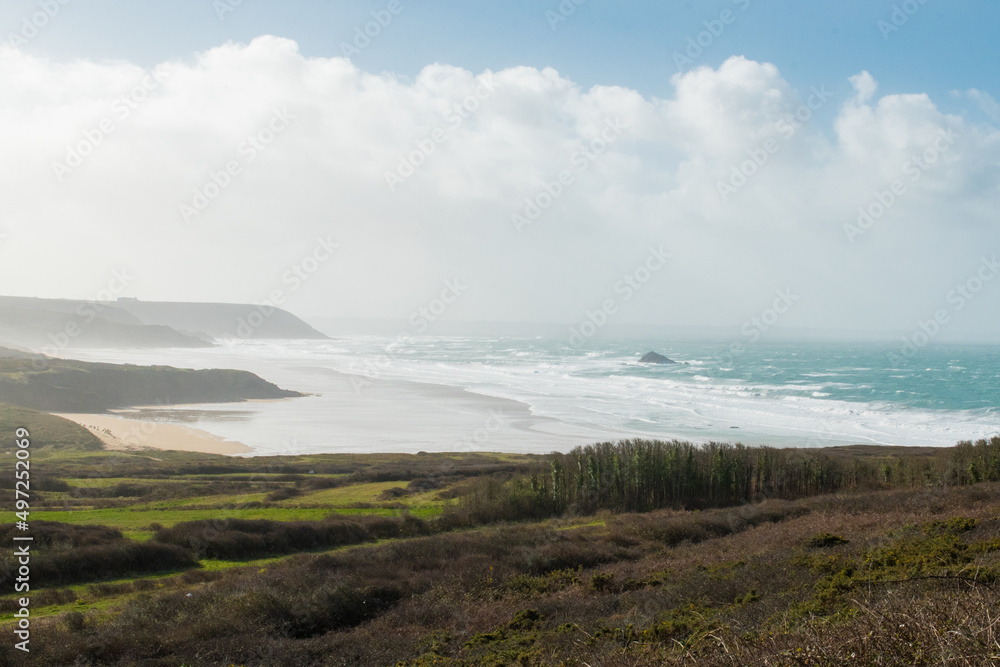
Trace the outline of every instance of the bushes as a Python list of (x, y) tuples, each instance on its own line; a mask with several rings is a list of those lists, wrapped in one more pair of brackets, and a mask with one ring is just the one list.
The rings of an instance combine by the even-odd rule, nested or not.
[(541, 576), (535, 576), (520, 574), (509, 577), (504, 583), (505, 588), (509, 591), (522, 594), (533, 595), (546, 595), (563, 590), (572, 586), (581, 584), (580, 576), (582, 568), (575, 569), (555, 570)]
[[(49, 589), (51, 590), (31, 591), (30, 601), (33, 606), (39, 608), (54, 605), (60, 605), (72, 603), (78, 599), (76, 593), (68, 589)], [(7, 614), (12, 614), (20, 608), (18, 601), (18, 596), (0, 599), (0, 612)]]
[(88, 489), (88, 495), (92, 497), (101, 498), (137, 498), (149, 495), (159, 488), (157, 486), (129, 483), (119, 483), (108, 487), (99, 487)]
[(265, 499), (271, 502), (276, 502), (291, 499), (302, 495), (302, 491), (294, 487), (285, 487), (272, 492), (267, 495)]
[(179, 523), (172, 527), (157, 530), (155, 541), (191, 549), (204, 557), (224, 559), (242, 559), (262, 556), (314, 550), (361, 543), (378, 539), (416, 535), (427, 531), (425, 523), (409, 516), (399, 519), (376, 517), (359, 517), (351, 520), (339, 519), (313, 522), (227, 519), (223, 521), (205, 520)]
[(502, 477), (494, 476), (475, 479), (469, 483), (467, 492), (461, 497), (459, 505), (448, 507), (440, 520), (440, 525), (447, 528), (464, 527), (489, 524), (504, 521), (537, 520), (553, 517), (560, 513), (551, 496), (538, 481), (538, 475), (508, 480)]
[[(125, 539), (120, 531), (103, 526), (72, 525), (59, 522), (36, 521), (31, 523), (31, 533), (33, 537), (31, 567), (33, 586), (64, 585), (162, 571), (196, 567), (197, 563), (189, 552), (176, 546), (152, 543), (136, 543)], [(0, 586), (7, 586), (13, 581), (16, 563), (8, 550), (0, 564)], [(0, 529), (0, 539), (10, 543), (15, 526), (9, 525)]]
[[(197, 567), (198, 563), (187, 550), (171, 545), (155, 543), (138, 543), (121, 540), (114, 542), (59, 551), (43, 551), (33, 556), (31, 562), (32, 584), (36, 586), (66, 585), (104, 579), (128, 577), (148, 573)], [(6, 587), (12, 585), (16, 569), (12, 557), (5, 557), (4, 566), (0, 571), (0, 586)]]
[[(971, 664), (984, 664), (997, 629), (986, 616), (997, 600), (989, 588), (962, 580), (901, 581), (908, 573), (905, 563), (941, 563), (928, 575), (960, 570), (970, 558), (980, 573), (1000, 559), (996, 502), (953, 519), (951, 512), (922, 517), (918, 512), (886, 514), (878, 495), (864, 502), (872, 509), (859, 521), (851, 513), (817, 510), (799, 520), (780, 523), (805, 511), (799, 503), (771, 501), (743, 508), (614, 517), (605, 526), (509, 525), (443, 534), (320, 555), (300, 554), (263, 567), (244, 567), (172, 577), (180, 585), (128, 601), (106, 618), (102, 611), (40, 627), (39, 649), (26, 664), (139, 664), (352, 665), (363, 667), (398, 664), (490, 665), (539, 664), (669, 665), (674, 664), (820, 664), (824, 655), (837, 656), (837, 664), (925, 664), (929, 655), (962, 655)], [(707, 535), (759, 528), (718, 541), (667, 550), (658, 531), (664, 524), (681, 531), (696, 527)], [(850, 537), (851, 543), (830, 551), (803, 548), (809, 538), (838, 533)], [(933, 624), (920, 631), (913, 625), (929, 606), (908, 597), (926, 593), (937, 603)], [(370, 519), (369, 531), (401, 529), (396, 519)], [(885, 593), (907, 595), (891, 605), (878, 606)], [(205, 574), (217, 577), (206, 585), (194, 585)], [(970, 605), (964, 617), (953, 612), (959, 604)], [(909, 643), (924, 641), (921, 655)]]
[[(188, 551), (175, 546), (145, 542), (132, 542), (124, 538), (120, 531), (104, 526), (82, 526), (52, 521), (34, 521), (31, 525), (32, 545), (31, 572), (33, 586), (58, 586), (147, 573), (196, 567), (197, 563)], [(13, 583), (17, 564), (9, 550), (0, 562), (0, 587)], [(0, 540), (11, 542), (15, 529), (11, 524), (0, 529)]]
[(389, 501), (396, 500), (409, 494), (408, 490), (401, 487), (394, 487), (382, 491), (379, 495), (379, 500), (384, 501)]
[(848, 544), (850, 540), (847, 540), (841, 536), (828, 533), (822, 533), (814, 536), (806, 541), (806, 546), (812, 548), (826, 548)]
[(626, 544), (636, 536), (662, 543), (667, 546), (675, 546), (684, 542), (696, 543), (709, 539), (737, 533), (762, 524), (775, 523), (809, 513), (809, 509), (801, 504), (772, 500), (735, 509), (722, 509), (703, 512), (661, 515), (635, 515), (617, 518), (612, 525), (613, 537), (617, 543)]
[(318, 588), (303, 603), (292, 600), (271, 599), (262, 611), (260, 620), (272, 623), (281, 635), (295, 639), (304, 639), (323, 634), (332, 630), (357, 626), (396, 604), (402, 596), (402, 592), (396, 588), (384, 587), (360, 588), (344, 584)]
[(599, 592), (605, 592), (613, 589), (615, 577), (613, 573), (595, 573), (590, 580), (590, 586), (592, 590)]
[[(41, 521), (32, 521), (30, 534), (33, 538), (32, 549), (61, 548), (75, 548), (106, 544), (120, 541), (125, 539), (120, 531), (105, 526), (93, 525), (78, 525), (59, 522)], [(0, 541), (6, 544), (11, 543), (13, 537), (17, 532), (13, 524), (7, 524), (0, 527)]]

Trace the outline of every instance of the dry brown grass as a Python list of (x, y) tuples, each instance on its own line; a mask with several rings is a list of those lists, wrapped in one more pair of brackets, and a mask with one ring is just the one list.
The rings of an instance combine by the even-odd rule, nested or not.
[[(320, 556), (297, 556), (263, 571), (236, 571), (187, 591), (183, 587), (131, 602), (110, 620), (75, 618), (40, 626), (28, 664), (78, 664), (209, 665), (538, 665), (618, 666), (659, 665), (988, 665), (1000, 662), (1000, 594), (987, 574), (1000, 572), (1000, 484), (969, 487), (822, 497), (700, 512), (664, 512), (606, 517), (606, 524), (558, 530), (556, 524), (516, 524), (408, 539)], [(916, 554), (914, 561), (889, 568), (867, 558), (881, 548)], [(847, 542), (812, 547), (810, 540), (821, 533), (840, 536)], [(959, 560), (935, 562), (958, 553)], [(957, 516), (963, 521), (936, 525)]]

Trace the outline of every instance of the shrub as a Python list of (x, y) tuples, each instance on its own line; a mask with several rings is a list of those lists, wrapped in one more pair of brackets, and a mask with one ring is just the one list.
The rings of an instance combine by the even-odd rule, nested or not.
[(591, 577), (590, 584), (590, 588), (595, 591), (602, 592), (610, 591), (614, 585), (614, 574), (610, 573), (596, 573)]
[(361, 543), (372, 540), (419, 534), (427, 529), (423, 522), (410, 516), (400, 519), (377, 517), (358, 517), (352, 520), (338, 519), (319, 521), (282, 521), (229, 519), (219, 522), (208, 520), (185, 522), (157, 531), (154, 539), (158, 542), (184, 547), (210, 558), (231, 559), (243, 559), (261, 556), (314, 550)]
[(302, 491), (294, 487), (285, 487), (269, 493), (265, 498), (267, 501), (276, 502), (291, 499), (302, 495)]
[[(75, 548), (106, 544), (120, 541), (124, 539), (122, 533), (118, 530), (104, 526), (96, 525), (78, 525), (59, 522), (41, 521), (33, 521), (31, 524), (32, 548), (41, 550), (49, 548)], [(17, 532), (14, 524), (6, 524), (0, 528), (0, 542), (9, 543)]]
[(512, 620), (508, 624), (508, 628), (512, 630), (519, 631), (532, 630), (542, 621), (543, 617), (539, 611), (534, 609), (528, 609), (517, 612)]
[[(31, 559), (32, 583), (41, 586), (65, 585), (105, 579), (118, 578), (154, 572), (192, 568), (199, 565), (190, 552), (177, 546), (152, 542), (137, 543), (125, 540), (112, 543), (82, 547), (67, 551), (40, 552)], [(0, 574), (0, 586), (6, 586), (12, 583), (15, 570), (12, 562), (10, 568), (3, 568)]]
[(841, 536), (828, 533), (821, 533), (809, 538), (806, 543), (806, 546), (812, 548), (826, 548), (848, 544), (849, 541)]

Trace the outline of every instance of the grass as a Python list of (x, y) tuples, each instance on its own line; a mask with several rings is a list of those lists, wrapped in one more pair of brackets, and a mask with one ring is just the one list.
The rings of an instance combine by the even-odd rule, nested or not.
[[(116, 578), (81, 584), (59, 587), (58, 591), (71, 593), (77, 598), (70, 602), (40, 606), (32, 609), (32, 615), (35, 619), (59, 616), (69, 612), (106, 612), (140, 595), (153, 591), (174, 588), (178, 584), (186, 590), (192, 588), (183, 584), (183, 572), (170, 571), (135, 577)], [(201, 571), (209, 573), (219, 573), (239, 568), (259, 572), (266, 568), (298, 556), (286, 555), (242, 560), (201, 559), (199, 563)], [(393, 539), (384, 539), (368, 544), (343, 546), (309, 552), (315, 554), (330, 554), (350, 549), (363, 549), (391, 543)], [(0, 613), (0, 625), (13, 622), (15, 618), (12, 613)], [(0, 595), (0, 603), (16, 600), (19, 596), (14, 594)], [(153, 532), (146, 532), (146, 539), (152, 538)]]
[[(791, 503), (689, 512), (665, 511), (507, 525), (250, 561), (204, 561), (202, 569), (214, 579), (183, 583), (181, 574), (158, 578), (147, 599), (131, 590), (104, 599), (82, 586), (85, 634), (44, 625), (46, 654), (35, 658), (58, 664), (67, 651), (94, 651), (93, 646), (112, 647), (100, 660), (106, 664), (182, 664), (198, 652), (196, 664), (505, 665), (601, 664), (610, 666), (694, 664), (928, 664), (962, 656), (961, 664), (988, 665), (1000, 639), (991, 623), (997, 599), (987, 586), (959, 579), (958, 575), (990, 572), (1000, 563), (1000, 484), (975, 487), (815, 497)], [(730, 526), (695, 541), (671, 542), (685, 524), (692, 535), (709, 526)], [(355, 615), (355, 601), (370, 594), (378, 611)], [(46, 606), (46, 615), (67, 615), (75, 604)], [(155, 617), (155, 637), (138, 630)], [(186, 611), (187, 592), (194, 594), (196, 614)], [(128, 638), (147, 636), (155, 648)]]
[(101, 442), (85, 428), (67, 420), (25, 408), (0, 403), (0, 433), (4, 434), (0, 451), (5, 457), (12, 454), (14, 446), (12, 437), (17, 428), (28, 427), (33, 439), (32, 454), (43, 458), (54, 455), (62, 457), (72, 452), (82, 452), (99, 451), (103, 448)]
[[(124, 508), (72, 511), (32, 511), (32, 517), (36, 520), (55, 521), (86, 525), (104, 525), (125, 530), (141, 530), (154, 523), (169, 526), (186, 521), (232, 518), (249, 519), (266, 519), (282, 521), (313, 520), (320, 520), (330, 515), (331, 509), (298, 509), (274, 508), (231, 510), (161, 510), (155, 509), (139, 510)], [(367, 510), (356, 510), (360, 513)]]
[(357, 484), (314, 492), (298, 498), (294, 498), (280, 502), (281, 505), (301, 505), (344, 506), (357, 503), (374, 503), (379, 501), (379, 497), (382, 492), (401, 485), (398, 481), (388, 481)]
[[(200, 520), (209, 524), (185, 527), (174, 546), (204, 555), (187, 536), (211, 541), (213, 529), (239, 545), (253, 530), (220, 518), (345, 524), (370, 541), (289, 554), (273, 542), (256, 548), (267, 557), (202, 559), (186, 572), (153, 572), (58, 587), (32, 582), (38, 647), (23, 664), (267, 665), (592, 665), (621, 666), (704, 664), (832, 665), (837, 664), (992, 664), (1000, 651), (995, 609), (1000, 595), (1000, 483), (857, 491), (689, 511), (678, 508), (636, 513), (603, 509), (592, 515), (573, 507), (562, 517), (536, 516), (515, 502), (483, 523), (454, 520), (471, 488), (499, 489), (539, 460), (517, 455), (331, 455), (238, 459), (176, 452), (112, 453), (87, 449), (84, 433), (48, 417), (21, 413), (59, 435), (65, 448), (41, 448), (31, 471), (59, 483), (38, 492), (30, 519), (117, 528), (133, 543), (170, 538), (154, 529)], [(910, 456), (906, 451), (840, 448), (829, 455), (845, 461)], [(11, 465), (0, 456), (0, 479), (11, 479)], [(913, 459), (942, 461), (934, 452), (918, 450)], [(0, 663), (12, 660), (9, 646), (0, 645)], [(13, 592), (0, 598), (9, 610)]]

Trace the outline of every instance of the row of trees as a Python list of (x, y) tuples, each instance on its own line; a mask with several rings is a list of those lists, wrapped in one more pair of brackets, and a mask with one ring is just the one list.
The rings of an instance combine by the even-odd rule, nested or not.
[(812, 495), (858, 490), (968, 484), (983, 481), (1000, 481), (1000, 437), (935, 450), (891, 448), (884, 455), (870, 447), (858, 452), (851, 449), (783, 449), (712, 443), (700, 446), (688, 442), (636, 440), (597, 444), (549, 456), (548, 461), (528, 474), (508, 480), (491, 479), (478, 483), (464, 499), (464, 509), (474, 514), (479, 522), (507, 518), (536, 518), (572, 512), (588, 513), (603, 509), (619, 512), (639, 512), (662, 508), (724, 507), (765, 498), (795, 499)]

